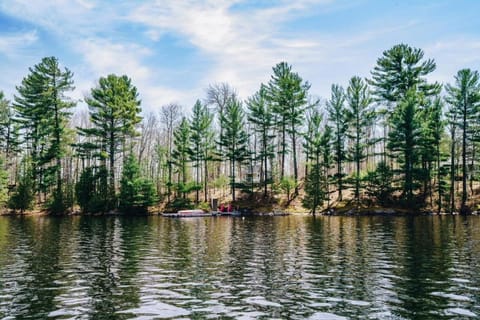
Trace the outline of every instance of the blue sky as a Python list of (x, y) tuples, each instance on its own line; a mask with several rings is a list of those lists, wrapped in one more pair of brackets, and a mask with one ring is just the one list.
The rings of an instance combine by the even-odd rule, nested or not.
[(178, 102), (188, 111), (196, 100), (205, 98), (205, 90), (210, 83), (227, 82), (236, 88), (242, 98), (246, 98), (257, 90), (261, 82), (268, 82), (272, 68), (279, 61), (287, 61), (303, 78), (311, 83), (311, 95), (328, 98), (332, 82), (346, 85), (353, 75), (368, 77), (378, 57), (386, 50), (398, 43), (405, 43), (424, 49), (426, 57), (436, 59), (437, 69), (429, 78), (443, 83), (451, 82), (456, 71), (462, 68), (480, 69), (480, 1), (435, 1), (299, 0), (295, 1), (211, 0), (200, 1), (186, 0), (145, 0), (117, 1), (95, 0), (0, 0), (0, 87), (11, 100), (17, 86), (30, 68), (45, 56), (57, 56), (62, 64), (74, 72), (76, 89), (72, 94), (73, 99), (82, 99), (99, 78), (110, 73), (127, 74), (139, 90), (145, 110), (153, 111), (168, 103)]

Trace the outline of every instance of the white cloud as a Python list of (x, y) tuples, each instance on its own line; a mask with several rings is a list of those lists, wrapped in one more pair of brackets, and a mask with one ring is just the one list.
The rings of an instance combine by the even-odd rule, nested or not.
[(30, 31), (23, 33), (17, 33), (4, 35), (0, 35), (0, 54), (2, 54), (11, 57), (21, 54), (21, 52), (27, 48), (38, 40), (37, 31)]

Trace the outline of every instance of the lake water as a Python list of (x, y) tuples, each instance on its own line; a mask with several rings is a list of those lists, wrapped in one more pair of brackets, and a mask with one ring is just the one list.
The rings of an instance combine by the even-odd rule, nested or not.
[(316, 217), (262, 217), (246, 219), (227, 217), (178, 219), (155, 217), (0, 217), (0, 319), (168, 319), (216, 319), (451, 319), (480, 317), (480, 217)]

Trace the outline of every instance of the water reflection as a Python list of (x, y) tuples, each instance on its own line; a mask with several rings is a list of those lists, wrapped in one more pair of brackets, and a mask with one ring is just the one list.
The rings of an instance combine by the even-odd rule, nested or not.
[(0, 318), (42, 319), (46, 318), (103, 319), (214, 318), (237, 319), (272, 318), (309, 319), (443, 319), (479, 317), (480, 309), (480, 219), (476, 217), (287, 217), (239, 219), (233, 218), (166, 219), (159, 217), (75, 217), (71, 218), (31, 217), (0, 217)]

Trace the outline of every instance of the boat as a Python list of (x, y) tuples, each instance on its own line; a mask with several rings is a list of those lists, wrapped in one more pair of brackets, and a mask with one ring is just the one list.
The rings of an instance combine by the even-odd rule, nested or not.
[(204, 212), (203, 210), (199, 209), (192, 209), (190, 210), (181, 210), (176, 213), (162, 213), (162, 216), (167, 217), (203, 217), (212, 216), (212, 213), (208, 212)]

